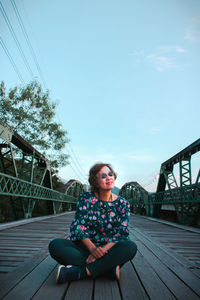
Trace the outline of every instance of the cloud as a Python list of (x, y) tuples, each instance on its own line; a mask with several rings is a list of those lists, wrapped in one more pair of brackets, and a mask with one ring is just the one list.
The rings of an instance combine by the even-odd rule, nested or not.
[(158, 55), (160, 54), (151, 54), (147, 56), (147, 60), (159, 71), (163, 71), (165, 69), (177, 68), (177, 66), (176, 59), (171, 57), (163, 56)]
[(181, 65), (180, 64), (178, 61), (179, 56), (188, 51), (184, 48), (179, 46), (161, 46), (163, 47), (158, 47), (155, 52), (150, 54), (146, 56), (146, 58), (150, 64), (152, 64), (159, 72), (163, 71), (167, 69), (176, 69), (180, 68)]
[(200, 18), (198, 17), (199, 18), (194, 18), (191, 20), (191, 24), (190, 25), (186, 30), (185, 34), (184, 39), (191, 42), (200, 42)]
[(179, 47), (176, 47), (176, 51), (180, 53), (188, 52), (187, 51), (187, 50), (183, 48)]
[(149, 63), (160, 72), (161, 72), (167, 69), (177, 69), (181, 67), (181, 65), (179, 61), (180, 55), (181, 55), (187, 52), (188, 51), (184, 48), (180, 46), (159, 46), (161, 47), (157, 47), (153, 53), (147, 53), (146, 54), (144, 50), (135, 51), (130, 54), (130, 55), (135, 57), (136, 63), (139, 63), (147, 61)]
[(161, 46), (160, 48), (159, 46), (157, 51), (161, 53), (177, 53), (175, 52), (182, 53), (187, 52), (187, 50), (182, 47), (178, 46)]
[(157, 126), (158, 127), (154, 126), (156, 127), (153, 127), (149, 129), (149, 133), (154, 135), (155, 134), (159, 133), (161, 130), (161, 128)]

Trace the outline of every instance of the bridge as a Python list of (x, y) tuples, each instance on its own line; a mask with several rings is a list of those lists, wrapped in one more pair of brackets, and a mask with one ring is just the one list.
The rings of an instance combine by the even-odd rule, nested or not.
[[(161, 165), (156, 193), (149, 193), (139, 183), (132, 181), (124, 184), (119, 193), (131, 202), (130, 231), (130, 238), (136, 242), (138, 249), (136, 257), (122, 268), (119, 283), (104, 277), (74, 282), (69, 282), (58, 287), (54, 280), (58, 264), (49, 256), (47, 248), (49, 241), (56, 237), (68, 238), (69, 232), (69, 227), (73, 218), (76, 201), (84, 189), (83, 184), (76, 180), (70, 180), (59, 192), (53, 189), (51, 169), (49, 161), (14, 131), (4, 124), (0, 124), (0, 137), (2, 141), (0, 145), (0, 215), (8, 214), (9, 222), (0, 224), (0, 299), (35, 299), (53, 299), (92, 300), (103, 299), (107, 300), (118, 299), (150, 299), (154, 300), (167, 299), (200, 299), (200, 293), (200, 229), (188, 225), (199, 225), (200, 191), (200, 172), (198, 172), (194, 182), (192, 178), (191, 157), (200, 150), (200, 139), (196, 141), (163, 163)], [(172, 211), (177, 216), (177, 222), (173, 223), (158, 217), (169, 216)], [(175, 164), (179, 164), (179, 172), (180, 182), (178, 183), (174, 174)]]
[(200, 248), (200, 229), (177, 224), (153, 218), (131, 214), (130, 219), (130, 238), (136, 242), (138, 251), (134, 259), (125, 264), (121, 269), (121, 274), (119, 282), (103, 277), (71, 282), (61, 285), (55, 285), (55, 278), (57, 267), (57, 263), (49, 256), (47, 248), (50, 241), (54, 238), (59, 237), (66, 238), (69, 233), (69, 227), (73, 217), (73, 212), (65, 212), (65, 213), (34, 218), (18, 221), (0, 225), (0, 299), (9, 300), (26, 300), (31, 299), (36, 300), (41, 299), (56, 300), (98, 300), (131, 300), (135, 299), (140, 300), (157, 300), (164, 299), (197, 300), (200, 296), (200, 262), (199, 258)]
[[(76, 180), (71, 180), (67, 183), (62, 191), (54, 191), (52, 183), (52, 178), (50, 162), (19, 135), (5, 124), (0, 124), (0, 137), (3, 142), (0, 145), (0, 179), (1, 211), (4, 212), (2, 205), (4, 199), (5, 206), (10, 210), (12, 215), (11, 219), (29, 218), (35, 215), (36, 208), (41, 210), (44, 215), (60, 213), (74, 208), (76, 202), (79, 196), (84, 190), (82, 183)], [(158, 218), (164, 216), (170, 216), (170, 212), (174, 212), (178, 223), (189, 225), (199, 225), (200, 221), (200, 168), (194, 182), (192, 173), (191, 160), (192, 156), (200, 151), (200, 139), (199, 139), (161, 164), (156, 193), (150, 193), (143, 188), (139, 183), (132, 181), (124, 184), (120, 191), (120, 195), (128, 199), (130, 202), (134, 213)], [(180, 182), (178, 183), (174, 174), (175, 165), (179, 164), (179, 174)]]
[[(200, 139), (199, 139), (166, 161), (161, 164), (156, 193), (149, 193), (136, 182), (129, 182), (123, 185), (119, 193), (131, 202), (135, 213), (145, 213), (146, 215), (158, 218), (165, 211), (169, 211), (171, 210), (176, 212), (177, 220), (180, 224), (197, 225), (200, 223), (200, 168), (194, 182), (192, 180), (192, 172), (191, 161), (192, 155), (200, 151)], [(180, 182), (178, 183), (174, 174), (175, 164), (179, 164), (179, 174)]]

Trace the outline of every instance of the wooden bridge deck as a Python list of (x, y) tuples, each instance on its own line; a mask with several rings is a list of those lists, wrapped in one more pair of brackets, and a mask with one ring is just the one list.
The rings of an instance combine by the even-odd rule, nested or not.
[(49, 241), (56, 237), (66, 237), (69, 232), (69, 226), (73, 217), (73, 213), (66, 213), (61, 215), (44, 217), (0, 226), (0, 299), (25, 300), (31, 299), (54, 300), (100, 300), (150, 299), (154, 300), (175, 299), (189, 299), (191, 300), (200, 299), (200, 230), (163, 221), (134, 215), (130, 217), (130, 236), (136, 243), (138, 247), (138, 251), (136, 256), (133, 261), (128, 262), (121, 270), (120, 282), (103, 278), (91, 279), (68, 283), (59, 286), (55, 284), (55, 276), (57, 268), (57, 264), (48, 254), (47, 248)]

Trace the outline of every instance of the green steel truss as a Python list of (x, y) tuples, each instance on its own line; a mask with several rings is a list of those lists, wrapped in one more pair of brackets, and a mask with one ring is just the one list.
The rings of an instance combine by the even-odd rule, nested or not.
[(76, 202), (80, 194), (83, 190), (83, 186), (80, 182), (73, 180), (66, 184), (65, 189), (61, 192), (53, 190), (50, 162), (39, 152), (8, 126), (0, 122), (0, 199), (0, 203), (10, 203), (12, 214), (14, 219), (25, 218), (31, 217), (34, 211), (35, 206), (45, 200), (45, 214), (58, 213), (67, 210), (72, 209)]
[[(161, 210), (164, 205), (170, 205), (176, 211), (179, 222), (183, 224), (194, 224), (196, 219), (200, 217), (200, 169), (195, 180), (192, 183), (192, 176), (191, 159), (192, 155), (200, 151), (200, 139), (199, 139), (163, 163), (161, 165), (159, 178), (156, 193), (145, 193), (143, 188), (136, 182), (127, 183), (120, 189), (120, 194), (128, 199), (132, 204), (134, 212), (142, 214), (145, 209), (145, 213), (150, 216), (159, 217)], [(174, 174), (174, 166), (178, 163), (179, 165), (179, 172), (180, 182), (178, 183)]]
[(27, 198), (42, 200), (49, 200), (59, 202), (65, 202), (67, 201), (72, 202), (76, 202), (76, 198), (72, 195), (65, 194), (36, 184), (20, 179), (1, 173), (0, 174), (0, 194), (2, 195)]
[(189, 186), (181, 187), (174, 188), (173, 190), (166, 190), (166, 191), (149, 194), (149, 203), (154, 205), (157, 204), (174, 204), (172, 205), (179, 204), (187, 203), (190, 204), (195, 204), (200, 203), (200, 183), (196, 183)]
[(136, 182), (129, 182), (125, 184), (124, 184), (120, 190), (119, 195), (129, 200), (131, 205), (131, 208), (132, 212), (142, 214), (144, 210), (145, 207), (148, 207), (148, 192), (140, 185)]
[(54, 203), (54, 209), (57, 213), (61, 211), (69, 211), (75, 209), (76, 203), (81, 193), (83, 193), (84, 190), (83, 185), (80, 181), (74, 180), (69, 180), (66, 185), (62, 188), (62, 192), (64, 193), (57, 193), (60, 195), (64, 195), (64, 197), (62, 201), (58, 201), (56, 200), (52, 203)]
[(55, 213), (60, 211), (60, 205), (66, 203), (76, 203), (78, 196), (83, 192), (83, 188), (82, 184), (74, 180), (71, 184), (69, 188), (66, 189), (65, 193), (61, 193), (57, 191), (20, 179), (1, 173), (0, 174), (0, 195), (11, 196), (19, 198), (24, 198), (25, 201), (24, 206), (25, 217), (30, 217), (32, 213), (34, 207), (31, 202), (26, 200), (32, 199), (33, 200), (47, 200), (52, 201), (55, 205)]
[[(75, 180), (71, 180), (66, 184), (61, 192), (53, 190), (50, 164), (48, 160), (15, 132), (6, 125), (0, 123), (0, 142), (0, 160), (0, 196), (8, 199), (15, 219), (31, 217), (37, 202), (45, 201), (46, 205), (46, 213), (56, 213), (72, 209), (83, 190), (83, 185), (79, 182)], [(197, 175), (195, 182), (192, 182), (192, 176), (191, 159), (192, 155), (200, 151), (200, 139), (199, 139), (163, 163), (161, 165), (159, 178), (156, 193), (149, 193), (145, 190), (138, 183), (133, 181), (125, 184), (120, 191), (120, 195), (128, 199), (131, 203), (132, 209), (135, 213), (146, 214), (150, 216), (158, 217), (162, 209), (163, 205), (171, 205), (175, 209), (180, 223), (189, 224), (193, 224), (195, 219), (200, 213), (200, 169)], [(174, 165), (179, 163), (179, 172), (180, 182), (178, 183), (174, 174)]]

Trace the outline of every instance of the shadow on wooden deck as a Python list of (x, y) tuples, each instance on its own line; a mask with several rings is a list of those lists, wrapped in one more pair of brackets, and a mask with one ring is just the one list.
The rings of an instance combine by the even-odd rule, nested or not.
[(130, 220), (130, 238), (134, 240), (139, 248), (135, 259), (125, 264), (121, 270), (121, 276), (119, 282), (101, 277), (102, 278), (84, 280), (73, 282), (69, 282), (63, 285), (55, 285), (55, 276), (57, 268), (57, 264), (48, 254), (47, 248), (49, 241), (56, 237), (66, 237), (69, 233), (69, 227), (73, 217), (73, 213), (66, 213), (61, 215), (44, 217), (0, 226), (0, 299), (25, 300), (31, 299), (54, 300), (68, 299), (73, 300), (89, 300), (148, 299), (157, 300), (172, 299), (191, 300), (200, 299), (200, 230), (149, 218), (131, 215)]

